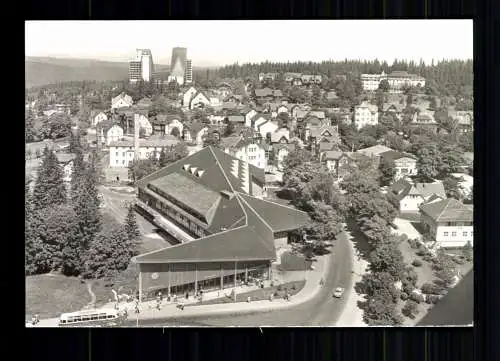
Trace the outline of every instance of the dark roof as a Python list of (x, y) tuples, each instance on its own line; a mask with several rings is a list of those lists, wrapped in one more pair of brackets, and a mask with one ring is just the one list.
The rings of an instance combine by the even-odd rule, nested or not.
[(413, 159), (417, 159), (416, 158), (414, 155), (406, 153), (400, 152), (394, 150), (390, 150), (390, 151), (383, 152), (378, 155), (385, 159), (391, 161), (395, 161), (399, 159), (404, 157)]
[(472, 269), (465, 275), (456, 286), (449, 290), (447, 294), (423, 317), (417, 325), (420, 326), (424, 326), (469, 325), (473, 324), (474, 318), (474, 273)]
[(408, 181), (404, 179), (399, 179), (399, 180), (395, 182), (390, 186), (388, 188), (388, 193), (392, 195), (394, 197), (399, 201), (403, 199), (409, 192), (412, 187), (412, 184)]
[(236, 146), (236, 144), (240, 141), (241, 137), (242, 136), (233, 136), (229, 137), (224, 137), (220, 139), (221, 141), (221, 145), (225, 148), (230, 148)]
[(169, 195), (200, 214), (205, 218), (207, 224), (210, 224), (221, 197), (219, 193), (207, 187), (206, 187), (190, 178), (185, 176), (186, 172), (184, 174), (172, 173), (164, 177), (159, 178), (152, 181), (148, 184), (155, 186), (161, 191)]
[[(271, 202), (260, 200), (244, 192), (240, 175), (245, 173), (241, 168), (242, 162), (216, 148), (206, 147), (200, 151), (170, 165), (138, 181), (139, 188), (151, 192), (146, 186), (150, 184), (162, 186), (167, 194), (185, 204), (211, 213), (211, 224), (208, 231), (217, 233), (175, 246), (141, 255), (136, 258), (137, 263), (161, 263), (191, 261), (254, 260), (270, 260), (276, 258), (274, 243), (273, 232), (295, 229), (305, 225), (309, 218), (306, 213)], [(264, 171), (248, 164), (249, 178), (264, 181)], [(200, 167), (205, 172), (200, 176), (196, 176), (196, 172)], [(197, 168), (195, 172), (190, 172), (193, 167)], [(223, 196), (232, 193), (233, 197)], [(228, 231), (221, 231), (223, 226)]]
[(337, 144), (336, 143), (324, 142), (320, 142), (319, 145), (319, 150), (320, 152), (334, 150), (337, 146)]
[(409, 193), (409, 194), (414, 195), (421, 195), (424, 197), (428, 197), (434, 194), (446, 199), (446, 194), (444, 186), (441, 181), (437, 181), (433, 183), (415, 183)]
[(325, 151), (323, 157), (324, 160), (337, 160), (341, 158), (343, 154), (341, 151)]
[(291, 151), (295, 150), (296, 146), (296, 144), (294, 143), (274, 143), (273, 145), (272, 143), (272, 148), (277, 152), (282, 149), (286, 149), (290, 151)]
[(437, 222), (456, 221), (473, 221), (473, 206), (464, 204), (461, 202), (453, 198), (449, 198), (444, 200), (431, 203), (424, 204), (419, 207), (421, 211), (429, 216)]

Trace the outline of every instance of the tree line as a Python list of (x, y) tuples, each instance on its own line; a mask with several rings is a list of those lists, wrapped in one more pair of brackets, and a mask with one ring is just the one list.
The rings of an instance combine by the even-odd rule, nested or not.
[(101, 198), (98, 192), (99, 170), (97, 154), (93, 153), (86, 162), (82, 152), (77, 149), (73, 165), (72, 179), (69, 185), (63, 181), (63, 171), (54, 152), (45, 148), (42, 163), (37, 172), (37, 177), (32, 191), (27, 183), (25, 187), (25, 274), (29, 275), (57, 271), (70, 276), (80, 276), (87, 278), (110, 276), (127, 268), (131, 257), (138, 254), (139, 231), (131, 205), (123, 224), (104, 218), (100, 211)]

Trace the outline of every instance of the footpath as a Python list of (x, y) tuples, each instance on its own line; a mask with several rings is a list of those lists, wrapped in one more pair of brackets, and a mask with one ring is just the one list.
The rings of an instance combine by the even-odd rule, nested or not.
[[(264, 312), (293, 307), (310, 300), (316, 296), (321, 288), (320, 281), (326, 278), (329, 264), (331, 261), (332, 254), (328, 254), (323, 256), (319, 256), (314, 264), (314, 269), (305, 271), (305, 285), (298, 293), (290, 297), (288, 301), (283, 299), (265, 300), (259, 300), (248, 302), (238, 302), (203, 305), (195, 305), (199, 302), (191, 296), (190, 299), (178, 298), (178, 302), (167, 302), (164, 298), (159, 311), (157, 308), (157, 301), (153, 300), (140, 303), (139, 307), (140, 313), (135, 314), (135, 302), (122, 303), (118, 305), (119, 309), (127, 311), (129, 321), (137, 320), (139, 325), (141, 320), (167, 319), (187, 317), (206, 316), (220, 314), (240, 314), (260, 312)], [(242, 286), (234, 288), (228, 288), (222, 291), (217, 291), (207, 292), (202, 295), (204, 301), (230, 296), (233, 290), (238, 294), (249, 292), (258, 289), (258, 286)], [(58, 321), (56, 317), (51, 319), (41, 319), (35, 327), (57, 327)], [(101, 308), (111, 308), (115, 307), (116, 303), (108, 303)], [(270, 287), (270, 281), (265, 281), (263, 286)], [(179, 303), (190, 307), (178, 308)]]

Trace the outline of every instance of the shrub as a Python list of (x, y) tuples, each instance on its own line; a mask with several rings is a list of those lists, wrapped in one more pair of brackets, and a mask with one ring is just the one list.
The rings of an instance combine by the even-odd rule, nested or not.
[(422, 248), (420, 242), (419, 243), (418, 239), (408, 239), (408, 242), (411, 248), (414, 249), (420, 249)]
[(426, 298), (426, 303), (429, 304), (435, 304), (439, 301), (440, 297), (437, 295), (427, 295)]
[(457, 257), (453, 257), (453, 261), (459, 265), (462, 265), (466, 263), (466, 261), (460, 257), (456, 256)]
[(442, 293), (443, 288), (435, 284), (429, 283), (424, 283), (421, 288), (421, 292), (425, 294), (434, 295), (440, 294), (441, 291)]
[(277, 286), (277, 291), (282, 291), (282, 285), (281, 284)]
[(406, 301), (408, 298), (409, 297), (407, 293), (406, 292), (402, 292), (400, 296), (401, 300)]
[(418, 312), (418, 306), (417, 302), (410, 300), (408, 300), (405, 304), (405, 305), (402, 309), (402, 314), (408, 317), (413, 319)]
[(424, 296), (420, 294), (414, 293), (413, 293), (409, 295), (409, 299), (419, 304), (424, 301)]
[(412, 263), (413, 266), (417, 267), (421, 267), (422, 265), (422, 261), (421, 261), (417, 259), (415, 259)]

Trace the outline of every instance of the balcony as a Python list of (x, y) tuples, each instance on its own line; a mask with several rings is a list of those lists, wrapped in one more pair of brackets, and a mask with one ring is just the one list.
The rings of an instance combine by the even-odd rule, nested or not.
[(171, 221), (166, 218), (160, 213), (140, 200), (136, 200), (136, 206), (140, 208), (143, 211), (149, 214), (149, 218), (151, 222), (166, 232), (171, 235), (182, 243), (194, 240), (195, 239), (176, 225)]

